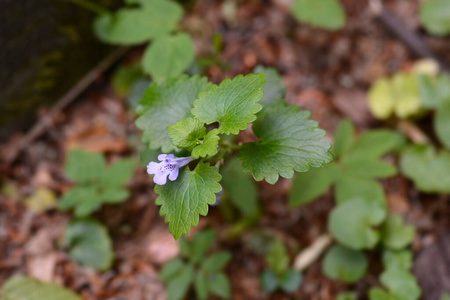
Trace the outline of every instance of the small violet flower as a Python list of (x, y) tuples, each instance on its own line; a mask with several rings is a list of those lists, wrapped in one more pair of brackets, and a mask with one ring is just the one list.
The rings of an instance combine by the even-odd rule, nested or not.
[(157, 184), (161, 185), (165, 185), (167, 181), (167, 176), (169, 176), (169, 180), (173, 181), (177, 179), (179, 172), (179, 168), (184, 166), (194, 159), (191, 157), (187, 157), (175, 158), (173, 154), (162, 154), (157, 157), (162, 162), (158, 163), (154, 162), (150, 162), (147, 167), (147, 174), (155, 174), (153, 181)]

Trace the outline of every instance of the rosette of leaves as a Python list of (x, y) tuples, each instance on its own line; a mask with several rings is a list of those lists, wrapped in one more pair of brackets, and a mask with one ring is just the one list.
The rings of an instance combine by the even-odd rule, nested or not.
[(104, 156), (99, 153), (91, 153), (80, 150), (71, 150), (68, 155), (65, 165), (65, 172), (67, 177), (77, 184), (63, 195), (58, 204), (58, 209), (63, 210), (74, 209), (74, 212), (77, 217), (84, 217), (89, 215), (103, 204), (106, 203), (110, 204), (124, 202), (129, 196), (129, 191), (122, 186), (132, 177), (136, 163), (133, 159), (119, 159), (106, 168)]
[[(190, 227), (198, 225), (199, 215), (206, 215), (208, 211), (208, 204), (215, 204), (216, 194), (223, 189), (219, 183), (222, 177), (215, 166), (238, 151), (243, 171), (250, 172), (257, 181), (264, 179), (273, 185), (280, 176), (288, 178), (293, 177), (294, 171), (303, 172), (307, 171), (312, 167), (319, 167), (331, 161), (330, 144), (322, 139), (325, 132), (317, 128), (317, 122), (308, 119), (310, 112), (304, 111), (300, 112), (297, 106), (286, 107), (281, 95), (277, 80), (271, 80), (269, 85), (264, 87), (265, 73), (256, 74), (239, 75), (232, 79), (226, 79), (218, 85), (211, 84), (204, 78), (183, 76), (163, 82), (153, 82), (146, 91), (137, 109), (138, 117), (135, 125), (143, 131), (142, 141), (149, 144), (150, 149), (160, 149), (163, 153), (184, 151), (184, 157), (188, 152), (196, 161), (191, 163), (192, 170), (188, 167), (181, 170), (178, 179), (155, 187), (155, 192), (160, 195), (155, 202), (162, 207), (159, 213), (166, 216), (170, 232), (177, 238), (189, 231)], [(252, 123), (254, 132), (258, 138), (257, 142), (240, 145), (232, 144), (226, 136), (238, 134)], [(262, 89), (278, 91), (272, 92), (273, 98), (265, 98)]]
[(0, 291), (0, 300), (40, 300), (44, 299), (63, 300), (82, 300), (82, 297), (67, 289), (58, 285), (51, 283), (45, 283), (30, 277), (22, 276), (15, 276), (5, 281)]
[(99, 39), (107, 43), (119, 45), (137, 45), (147, 42), (151, 42), (144, 51), (142, 62), (142, 67), (145, 72), (149, 74), (156, 80), (163, 80), (169, 78), (176, 77), (183, 73), (191, 63), (194, 57), (194, 49), (192, 40), (188, 34), (181, 32), (175, 32), (183, 12), (182, 8), (177, 2), (169, 0), (126, 0), (127, 6), (114, 13), (102, 10), (94, 22), (94, 31)]
[(261, 288), (265, 291), (271, 293), (275, 291), (279, 288), (288, 293), (293, 292), (299, 287), (302, 277), (301, 273), (293, 269), (289, 268), (289, 257), (285, 247), (281, 241), (276, 240), (272, 245), (265, 259), (268, 269), (264, 270), (260, 277)]
[(206, 230), (195, 235), (191, 241), (186, 240), (183, 236), (180, 240), (180, 251), (181, 257), (173, 259), (165, 264), (162, 268), (159, 274), (159, 278), (167, 284), (168, 300), (177, 300), (182, 299), (193, 285), (196, 295), (196, 299), (207, 299), (209, 294), (212, 294), (226, 299), (231, 297), (230, 285), (226, 274), (221, 271), (228, 263), (231, 259), (230, 253), (225, 251), (216, 252), (208, 256), (206, 255), (212, 244), (216, 238), (216, 233), (212, 230)]

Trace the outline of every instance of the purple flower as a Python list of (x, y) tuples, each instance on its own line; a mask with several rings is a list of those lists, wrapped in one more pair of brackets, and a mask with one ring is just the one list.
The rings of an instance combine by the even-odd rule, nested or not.
[(179, 172), (179, 168), (184, 166), (194, 159), (191, 157), (187, 157), (175, 158), (173, 154), (162, 154), (157, 157), (162, 162), (158, 163), (154, 162), (150, 162), (147, 167), (147, 174), (155, 174), (153, 181), (157, 184), (161, 185), (165, 185), (167, 181), (167, 176), (169, 176), (169, 180), (173, 181), (177, 179)]
[(222, 199), (220, 198), (222, 197), (218, 196), (224, 193), (223, 187), (222, 190), (215, 194), (216, 200), (217, 201), (213, 204), (210, 204), (210, 206), (218, 206)]

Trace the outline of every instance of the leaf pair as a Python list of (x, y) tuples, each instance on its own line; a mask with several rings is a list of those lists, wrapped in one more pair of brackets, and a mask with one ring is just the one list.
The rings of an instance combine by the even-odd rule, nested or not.
[(205, 258), (206, 254), (216, 237), (215, 231), (210, 230), (206, 230), (195, 235), (191, 242), (183, 238), (180, 241), (180, 251), (183, 258), (187, 260), (187, 263), (179, 258), (170, 261), (164, 265), (158, 277), (167, 283), (168, 297), (169, 300), (180, 300), (188, 291), (189, 288), (193, 283), (198, 299), (207, 299), (209, 292), (223, 298), (229, 298), (231, 293), (229, 283), (225, 274), (219, 271), (231, 260), (231, 255), (224, 251), (215, 253)]
[(135, 161), (131, 159), (124, 159), (118, 160), (106, 168), (104, 157), (98, 153), (90, 153), (79, 150), (71, 150), (66, 161), (65, 171), (68, 178), (77, 183), (77, 185), (65, 193), (58, 204), (58, 208), (62, 210), (74, 209), (75, 215), (79, 217), (87, 216), (104, 203), (117, 203), (122, 202), (129, 197), (129, 191), (121, 187), (132, 177), (135, 166)]
[(144, 52), (142, 64), (144, 71), (152, 75), (154, 79), (159, 80), (177, 77), (187, 68), (194, 58), (194, 48), (191, 38), (186, 33), (179, 33), (170, 35), (176, 28), (182, 16), (182, 9), (180, 5), (172, 1), (158, 0), (128, 0), (128, 5), (138, 5), (138, 6), (122, 8), (114, 14), (109, 13), (100, 15), (94, 22), (94, 31), (101, 40), (112, 44), (133, 45), (140, 44), (144, 42), (153, 41)]

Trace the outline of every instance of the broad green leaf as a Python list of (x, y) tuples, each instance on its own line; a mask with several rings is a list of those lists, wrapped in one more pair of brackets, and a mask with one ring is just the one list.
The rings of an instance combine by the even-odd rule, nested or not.
[(65, 165), (65, 172), (68, 178), (74, 181), (79, 184), (90, 183), (95, 180), (99, 178), (103, 172), (105, 167), (105, 161), (103, 155), (99, 153), (93, 153), (87, 152), (80, 150), (70, 150)]
[(255, 73), (262, 73), (266, 74), (264, 86), (262, 88), (264, 95), (262, 99), (259, 102), (264, 108), (280, 104), (281, 103), (286, 103), (283, 99), (285, 92), (285, 88), (282, 84), (282, 79), (278, 72), (275, 68), (269, 68), (258, 66), (252, 71)]
[(362, 199), (367, 202), (376, 205), (385, 210), (387, 206), (386, 199), (383, 188), (377, 181), (367, 179), (351, 177), (344, 174), (337, 180), (335, 188), (335, 199), (338, 204), (341, 204), (348, 201), (356, 199)]
[(189, 246), (190, 252), (189, 257), (191, 262), (195, 264), (200, 263), (204, 258), (207, 252), (213, 243), (216, 239), (216, 234), (214, 230), (210, 229), (209, 230), (205, 230), (196, 234), (193, 238), (190, 243), (190, 248)]
[(292, 5), (291, 11), (293, 15), (299, 22), (303, 22), (322, 29), (331, 30), (335, 30), (342, 29), (345, 25), (345, 13), (339, 2), (335, 0), (295, 0)]
[(168, 281), (178, 273), (183, 267), (185, 265), (181, 259), (177, 258), (172, 260), (171, 260), (165, 264), (164, 265), (160, 271), (158, 275), (159, 279), (163, 280), (164, 281)]
[(196, 296), (200, 299), (207, 299), (208, 293), (208, 280), (206, 276), (203, 272), (200, 271), (196, 273), (194, 281), (194, 286), (196, 294)]
[(414, 182), (415, 187), (422, 192), (433, 193), (435, 192), (450, 193), (450, 152), (444, 151), (437, 153), (435, 149), (431, 146), (413, 146), (403, 150), (400, 161), (400, 168), (403, 174)]
[(119, 187), (125, 184), (132, 176), (134, 172), (136, 165), (136, 161), (133, 159), (119, 159), (113, 163), (107, 168), (103, 172), (100, 178), (100, 183), (103, 187), (107, 188), (114, 187)]
[(222, 183), (225, 193), (230, 199), (234, 206), (236, 206), (244, 215), (253, 215), (257, 212), (258, 206), (258, 200), (257, 187), (255, 183), (248, 174), (243, 171), (242, 166), (239, 160), (234, 158), (226, 164), (221, 170), (222, 177)]
[(148, 0), (136, 2), (142, 4), (142, 7), (136, 8), (122, 8), (114, 14), (103, 14), (96, 18), (94, 22), (94, 31), (99, 39), (105, 42), (113, 44), (133, 45), (142, 43), (154, 38), (166, 35), (175, 29), (182, 16), (182, 8), (176, 2), (164, 0)]
[(368, 100), (369, 108), (372, 114), (378, 119), (386, 119), (390, 117), (394, 111), (395, 102), (392, 98), (392, 89), (391, 82), (386, 78), (381, 78), (376, 81), (370, 88), (368, 94)]
[(271, 293), (275, 291), (278, 288), (279, 282), (277, 275), (271, 270), (268, 269), (263, 271), (260, 277), (260, 281), (261, 287), (263, 291)]
[(344, 202), (333, 209), (329, 218), (328, 228), (332, 235), (342, 244), (348, 247), (356, 250), (363, 249), (371, 249), (376, 245), (379, 239), (379, 233), (371, 227), (381, 224), (384, 219), (386, 214), (384, 209), (379, 206), (379, 204), (372, 203), (362, 199), (355, 199)]
[(413, 263), (412, 258), (412, 252), (409, 250), (389, 250), (385, 249), (382, 255), (382, 259), (383, 265), (385, 269), (392, 268), (397, 268), (405, 270), (410, 270), (412, 266)]
[(225, 266), (231, 259), (231, 255), (229, 252), (221, 251), (223, 252), (219, 252), (215, 253), (203, 260), (202, 265), (202, 269), (206, 272), (214, 272), (219, 270)]
[(397, 72), (392, 78), (391, 85), (392, 83), (392, 92), (393, 90), (392, 98), (395, 102), (394, 107), (395, 114), (400, 118), (404, 119), (417, 114), (421, 109), (421, 104), (420, 95), (416, 81), (415, 74), (409, 73)]
[(210, 86), (207, 90), (199, 95), (199, 99), (194, 101), (194, 107), (191, 113), (201, 121), (207, 124), (211, 124), (215, 122), (219, 123), (218, 132), (228, 134), (238, 134), (240, 130), (246, 129), (249, 123), (253, 122), (256, 118), (256, 113), (260, 111), (263, 106), (257, 102), (262, 98), (264, 93), (260, 90), (264, 84), (264, 80), (265, 74), (249, 74), (245, 76), (239, 75), (232, 79), (225, 79), (219, 86), (215, 85)]
[(172, 143), (177, 147), (186, 149), (192, 151), (198, 144), (200, 139), (202, 139), (206, 134), (206, 129), (203, 123), (198, 120), (198, 119), (189, 117), (185, 120), (181, 120), (174, 124), (167, 127), (168, 136), (172, 139)]
[(141, 100), (143, 96), (145, 91), (150, 84), (151, 80), (147, 78), (143, 78), (134, 82), (127, 97), (126, 98), (126, 104), (129, 109), (135, 111), (138, 105), (138, 102)]
[(251, 171), (255, 180), (260, 181), (265, 178), (267, 182), (274, 184), (280, 176), (287, 178), (291, 178), (294, 174), (294, 170), (298, 172), (306, 172), (312, 167), (320, 167), (334, 160), (330, 151), (330, 144), (322, 138), (326, 132), (317, 128), (317, 121), (308, 120), (310, 113), (306, 111), (299, 112), (299, 108), (296, 106), (285, 107), (277, 106), (266, 110), (261, 114), (253, 125), (253, 130), (258, 138), (257, 143), (248, 143), (244, 144), (239, 154), (239, 158), (245, 171)]
[(198, 226), (199, 215), (207, 216), (208, 210), (208, 204), (214, 204), (216, 200), (215, 193), (220, 192), (222, 188), (219, 182), (221, 178), (217, 168), (204, 163), (200, 162), (192, 172), (188, 167), (181, 171), (177, 180), (168, 182), (164, 185), (155, 185), (155, 192), (159, 195), (156, 201), (156, 205), (161, 205), (160, 214), (165, 216), (166, 223), (169, 223), (169, 230), (177, 240), (183, 233), (189, 232), (191, 226)]
[(171, 78), (176, 78), (186, 70), (192, 62), (194, 58), (194, 45), (189, 35), (184, 33), (179, 33), (172, 36), (163, 36), (158, 38), (148, 46), (143, 55), (142, 61), (143, 71), (151, 75), (154, 80), (163, 80)]
[(135, 82), (142, 79), (144, 75), (142, 72), (141, 67), (137, 64), (130, 65), (120, 65), (114, 73), (111, 78), (111, 85), (115, 93), (120, 97), (125, 97), (129, 94), (131, 89)]
[(284, 273), (279, 282), (281, 288), (286, 292), (291, 293), (297, 290), (302, 280), (302, 275), (299, 271), (293, 270), (288, 270), (288, 271)]
[(363, 277), (367, 270), (368, 266), (368, 261), (365, 254), (363, 252), (350, 249), (340, 245), (334, 245), (326, 254), (322, 266), (323, 273), (330, 278), (339, 280), (345, 283), (354, 283)]
[(359, 156), (354, 158), (350, 157), (343, 161), (343, 167), (346, 175), (351, 176), (358, 178), (374, 179), (379, 178), (386, 178), (394, 176), (397, 172), (396, 168), (392, 165), (378, 158), (368, 158)]
[(351, 121), (347, 119), (343, 119), (339, 124), (334, 132), (334, 136), (333, 153), (335, 157), (340, 157), (346, 153), (351, 145), (353, 141), (353, 137), (355, 130), (353, 125)]
[(268, 254), (265, 258), (266, 263), (271, 270), (275, 272), (278, 276), (280, 276), (286, 272), (288, 268), (289, 264), (289, 257), (287, 253), (286, 249), (282, 242), (277, 240), (273, 244)]
[(200, 144), (193, 149), (191, 155), (194, 159), (195, 158), (210, 156), (217, 154), (218, 150), (217, 146), (220, 139), (218, 135), (219, 133), (217, 129), (212, 129), (214, 130), (209, 131), (204, 138), (200, 143)]
[(450, 4), (448, 0), (430, 0), (421, 3), (419, 10), (419, 14), (420, 20), (423, 25), (427, 31), (435, 35), (444, 36), (450, 33)]
[(401, 299), (394, 296), (388, 293), (382, 289), (377, 287), (373, 288), (372, 287), (369, 291), (369, 299), (372, 300), (407, 300), (405, 299)]
[(188, 293), (189, 287), (191, 283), (194, 278), (194, 271), (192, 265), (184, 265), (178, 273), (168, 281), (167, 288), (168, 296), (168, 300), (180, 300)]
[(63, 195), (58, 204), (58, 209), (63, 210), (75, 209), (75, 215), (79, 217), (86, 216), (88, 215), (100, 206), (100, 194), (95, 186), (81, 186), (79, 187), (75, 187), (70, 190)]
[(439, 103), (445, 99), (450, 98), (450, 76), (444, 73), (440, 73), (437, 77), (433, 77), (422, 74), (416, 75), (416, 79), (421, 97), (422, 105), (426, 108), (430, 109), (434, 109), (438, 107)]
[(64, 241), (65, 246), (70, 248), (69, 253), (70, 257), (82, 265), (88, 266), (98, 270), (108, 270), (112, 264), (114, 255), (112, 247), (112, 243), (105, 226), (96, 221), (86, 219), (71, 222), (65, 230)]
[(357, 300), (357, 297), (355, 293), (353, 292), (342, 292), (338, 294), (336, 300)]
[(399, 148), (405, 141), (405, 139), (403, 135), (397, 132), (389, 130), (380, 129), (378, 130), (373, 130), (367, 131), (361, 134), (355, 141), (350, 148), (345, 158), (350, 158), (354, 159), (361, 158), (376, 158), (384, 155), (391, 151)]
[(450, 97), (446, 99), (443, 99), (439, 102), (434, 120), (434, 128), (437, 136), (442, 144), (448, 149), (450, 149)]
[(162, 82), (153, 82), (145, 92), (143, 99), (138, 103), (140, 104), (136, 110), (139, 117), (136, 121), (136, 126), (143, 131), (142, 140), (145, 143), (149, 143), (151, 149), (156, 149), (161, 148), (162, 153), (168, 153), (177, 149), (172, 143), (170, 138), (167, 134), (166, 127), (175, 123), (180, 120), (183, 120), (190, 116), (190, 112), (192, 108), (194, 100), (198, 97), (198, 94), (209, 86), (207, 79), (197, 76), (189, 77), (185, 75), (176, 79), (172, 79)]
[(289, 196), (289, 205), (296, 206), (304, 205), (310, 202), (326, 192), (338, 177), (340, 173), (339, 168), (336, 164), (331, 164), (320, 168), (314, 168), (307, 172), (297, 174), (293, 180)]
[(401, 269), (393, 268), (389, 268), (381, 274), (380, 280), (383, 285), (388, 289), (391, 294), (403, 300), (417, 300), (421, 294), (421, 290), (417, 283), (416, 278), (409, 272)]
[(212, 294), (224, 298), (230, 298), (231, 296), (231, 290), (230, 285), (228, 279), (224, 273), (217, 273), (212, 276), (211, 276), (209, 281), (208, 282), (208, 287)]
[(391, 215), (386, 219), (381, 228), (381, 240), (384, 245), (389, 248), (395, 250), (399, 250), (411, 244), (414, 237), (415, 231), (413, 226), (408, 225), (404, 224), (403, 220), (400, 216), (396, 215)]
[(5, 281), (1, 290), (0, 291), (0, 300), (41, 300), (45, 299), (52, 300), (82, 300), (82, 297), (65, 288), (55, 284), (42, 282), (30, 277), (22, 276), (15, 276)]
[(145, 167), (152, 161), (158, 161), (158, 155), (161, 154), (161, 150), (159, 149), (151, 149), (147, 147), (144, 148), (144, 149), (139, 152), (139, 159), (140, 165), (141, 167)]

